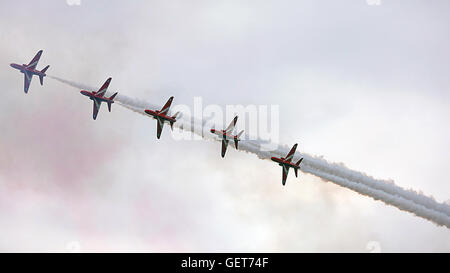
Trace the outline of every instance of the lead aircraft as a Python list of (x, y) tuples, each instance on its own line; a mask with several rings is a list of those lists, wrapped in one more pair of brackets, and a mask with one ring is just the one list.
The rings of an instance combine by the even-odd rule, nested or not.
[(29, 64), (22, 64), (22, 65), (14, 63), (11, 63), (10, 66), (14, 68), (19, 70), (20, 72), (24, 74), (24, 93), (28, 93), (29, 88), (33, 75), (35, 75), (39, 76), (41, 86), (42, 84), (43, 86), (43, 79), (46, 75), (46, 71), (49, 67), (49, 65), (47, 65), (44, 69), (40, 70), (36, 70), (36, 68), (42, 54), (43, 50), (39, 50), (35, 56), (30, 62)]

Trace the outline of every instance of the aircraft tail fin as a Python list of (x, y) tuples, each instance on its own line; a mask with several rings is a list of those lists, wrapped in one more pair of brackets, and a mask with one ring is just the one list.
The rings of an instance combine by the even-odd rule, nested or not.
[(298, 159), (300, 160), (294, 165), (298, 166), (298, 167), (294, 168), (295, 176), (298, 177), (298, 171), (300, 163), (302, 162), (303, 158)]
[[(171, 117), (174, 119), (178, 118), (177, 117), (180, 113), (181, 112), (177, 112)], [(173, 129), (173, 127), (174, 121), (171, 121), (170, 124), (172, 131)]]
[(108, 99), (113, 100), (114, 100), (114, 99), (118, 93), (117, 91), (116, 93), (115, 93)]
[(116, 93), (115, 93), (108, 99), (112, 100), (107, 102), (108, 106), (109, 113), (110, 111), (111, 113), (111, 109), (112, 103), (115, 101), (113, 101), (115, 97), (118, 93), (117, 91)]
[(47, 65), (45, 68), (40, 71), (41, 73), (45, 74), (45, 73), (49, 67), (51, 65)]
[(179, 117), (180, 112), (176, 112), (172, 117), (172, 118), (176, 119), (177, 117), (178, 115)]
[(242, 130), (239, 134), (235, 136), (234, 141), (236, 150), (237, 148), (238, 150), (238, 143), (240, 140), (240, 136), (243, 134), (244, 130)]
[(48, 64), (45, 68), (40, 71), (41, 73), (40, 75), (39, 73), (40, 84), (43, 85), (43, 80), (44, 76), (46, 76), (45, 72), (46, 72), (49, 67), (49, 66)]

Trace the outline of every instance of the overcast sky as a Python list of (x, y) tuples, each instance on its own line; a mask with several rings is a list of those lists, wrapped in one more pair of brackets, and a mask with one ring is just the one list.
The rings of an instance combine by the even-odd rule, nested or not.
[(175, 141), (166, 127), (160, 140), (156, 139), (156, 122), (116, 105), (109, 114), (103, 106), (96, 121), (92, 120), (92, 103), (76, 89), (46, 77), (43, 88), (35, 76), (28, 94), (23, 94), (23, 75), (9, 67), (9, 62), (28, 63), (40, 48), (44, 51), (37, 69), (50, 65), (48, 74), (99, 87), (107, 77), (112, 77), (111, 90), (161, 105), (173, 94), (175, 104), (193, 105), (194, 97), (201, 97), (204, 105), (280, 105), (280, 143), (288, 145), (299, 142), (299, 150), (334, 161), (381, 179), (391, 179), (403, 187), (422, 191), (442, 202), (450, 199), (450, 158), (448, 118), (450, 114), (450, 60), (449, 1), (381, 0), (381, 5), (368, 5), (366, 0), (255, 1), (127, 1), (81, 0), (81, 5), (68, 5), (65, 0), (30, 1), (0, 0), (0, 80), (2, 84), (0, 106), (0, 251), (65, 251), (76, 249), (83, 251), (214, 251), (367, 252), (374, 249), (387, 252), (408, 251), (450, 251), (450, 230), (313, 176), (301, 173), (298, 179), (291, 173), (285, 187), (281, 187), (281, 168), (272, 162), (259, 160), (256, 156), (229, 149), (224, 160), (220, 156), (220, 143), (205, 141)]

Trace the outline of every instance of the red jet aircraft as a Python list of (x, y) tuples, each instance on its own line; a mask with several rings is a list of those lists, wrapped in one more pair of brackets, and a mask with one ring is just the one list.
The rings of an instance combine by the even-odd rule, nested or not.
[(222, 130), (220, 130), (210, 129), (211, 133), (218, 135), (219, 137), (222, 141), (222, 149), (221, 154), (222, 158), (224, 157), (230, 140), (234, 140), (236, 150), (237, 148), (238, 150), (238, 142), (240, 141), (239, 137), (241, 136), (244, 131), (243, 129), (239, 134), (235, 135), (230, 134), (234, 129), (237, 122), (238, 116), (236, 116), (226, 129)]
[(172, 116), (168, 116), (169, 109), (173, 100), (173, 96), (172, 95), (160, 111), (156, 110), (156, 111), (146, 109), (145, 112), (146, 113), (151, 116), (155, 119), (157, 120), (157, 138), (160, 139), (161, 134), (164, 124), (164, 122), (168, 122), (173, 130), (173, 125), (176, 121), (176, 116), (177, 116), (179, 112)]
[(46, 75), (45, 71), (49, 68), (48, 64), (44, 69), (40, 70), (42, 71), (36, 70), (36, 67), (43, 51), (41, 50), (40, 49), (28, 65), (26, 64), (21, 65), (13, 63), (10, 64), (10, 66), (16, 69), (20, 70), (20, 72), (24, 74), (24, 92), (27, 93), (32, 79), (33, 74), (34, 75), (38, 75), (40, 80), (41, 85), (43, 85), (43, 79)]
[(89, 92), (91, 91), (82, 90), (79, 92), (83, 95), (88, 96), (92, 101), (93, 99), (93, 118), (95, 121), (100, 108), (102, 102), (106, 102), (108, 105), (108, 109), (110, 113), (111, 111), (111, 106), (114, 101), (115, 96), (119, 93), (115, 92), (112, 96), (108, 98), (104, 96), (106, 92), (111, 81), (111, 78), (108, 78), (101, 88), (96, 92), (95, 91)]
[(298, 170), (300, 167), (300, 163), (302, 162), (303, 158), (299, 158), (301, 159), (296, 163), (295, 164), (291, 163), (291, 159), (292, 160), (297, 147), (297, 144), (295, 144), (290, 151), (286, 157), (287, 158), (283, 158), (271, 157), (271, 160), (278, 163), (283, 168), (282, 173), (282, 185), (284, 186), (286, 182), (287, 177), (289, 170), (292, 167), (294, 169), (296, 178), (298, 175)]

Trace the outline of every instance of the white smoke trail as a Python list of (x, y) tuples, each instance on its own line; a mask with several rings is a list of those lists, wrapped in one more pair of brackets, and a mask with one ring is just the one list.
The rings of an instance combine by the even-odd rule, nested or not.
[[(438, 225), (450, 228), (450, 207), (448, 204), (440, 203), (433, 198), (411, 190), (407, 190), (389, 181), (379, 180), (360, 172), (349, 169), (341, 164), (327, 162), (325, 159), (298, 152), (294, 155), (298, 158), (303, 157), (301, 171), (312, 174), (325, 180), (350, 189), (367, 196), (406, 211), (433, 222)], [(247, 140), (240, 143), (240, 150), (255, 154), (262, 159), (269, 159), (273, 156), (285, 156), (291, 147), (282, 146), (272, 152), (261, 150), (262, 140)], [(213, 125), (202, 121), (194, 120), (192, 117), (184, 116), (182, 118), (178, 118), (175, 127), (192, 132), (207, 139), (215, 139), (207, 132)], [(127, 97), (119, 93), (115, 100), (122, 106), (135, 112), (148, 116), (143, 109), (157, 109), (162, 106), (154, 105), (140, 100)], [(80, 89), (95, 90), (82, 84), (80, 84), (56, 77), (48, 76), (52, 78), (76, 88)]]
[[(304, 159), (301, 165), (310, 167), (312, 169), (331, 174), (337, 177), (341, 177), (351, 181), (356, 181), (374, 189), (380, 190), (393, 195), (401, 197), (405, 199), (411, 200), (427, 208), (439, 211), (450, 217), (450, 206), (447, 204), (437, 202), (434, 198), (426, 196), (413, 190), (407, 190), (397, 185), (390, 181), (379, 180), (360, 172), (349, 169), (342, 164), (327, 162), (325, 159), (298, 152), (295, 154), (298, 158), (303, 157)], [(274, 151), (269, 154), (261, 152), (257, 152), (260, 150), (258, 141), (253, 142), (253, 152), (261, 158), (267, 159), (274, 154), (277, 156), (283, 156), (289, 152), (290, 147), (284, 146)]]

